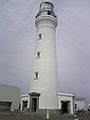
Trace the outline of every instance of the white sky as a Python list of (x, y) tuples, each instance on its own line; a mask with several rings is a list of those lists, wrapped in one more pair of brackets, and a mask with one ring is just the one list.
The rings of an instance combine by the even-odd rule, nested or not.
[[(58, 17), (58, 23), (56, 35), (57, 60), (59, 85), (60, 91), (72, 92), (77, 94), (77, 96), (84, 96), (90, 98), (90, 93), (89, 95), (90, 87), (90, 0), (51, 0), (54, 5), (55, 9), (55, 12)], [(34, 50), (36, 34), (36, 30), (34, 22), (35, 22), (35, 15), (38, 13), (39, 5), (43, 0), (0, 0), (0, 83), (3, 83), (17, 86), (21, 87), (22, 94), (23, 93), (27, 93), (29, 90), (30, 81), (32, 76), (32, 67)]]

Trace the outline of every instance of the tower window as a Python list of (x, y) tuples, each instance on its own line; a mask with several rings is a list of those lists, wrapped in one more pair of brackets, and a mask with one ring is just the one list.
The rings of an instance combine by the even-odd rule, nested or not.
[(47, 11), (48, 16), (49, 15), (52, 15), (51, 11)]
[(38, 40), (41, 40), (42, 38), (42, 34), (39, 34), (38, 36)]
[(34, 79), (36, 79), (34, 80), (39, 79), (39, 72), (35, 72), (34, 75)]
[(40, 57), (41, 52), (37, 52), (36, 60), (37, 58), (41, 58)]

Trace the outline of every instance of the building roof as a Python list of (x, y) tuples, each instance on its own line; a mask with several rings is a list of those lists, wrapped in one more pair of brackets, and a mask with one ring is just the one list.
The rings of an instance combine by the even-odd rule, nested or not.
[(87, 98), (83, 97), (76, 97), (75, 100), (78, 101), (83, 101)]
[(71, 93), (65, 93), (57, 92), (57, 95), (64, 96), (76, 97), (75, 96), (75, 94)]
[(10, 85), (5, 83), (4, 85), (4, 83), (0, 83), (0, 86), (3, 86), (16, 88), (20, 89), (20, 87), (18, 86)]
[(21, 98), (26, 97), (30, 96), (28, 95), (30, 94), (24, 94), (20, 96)]

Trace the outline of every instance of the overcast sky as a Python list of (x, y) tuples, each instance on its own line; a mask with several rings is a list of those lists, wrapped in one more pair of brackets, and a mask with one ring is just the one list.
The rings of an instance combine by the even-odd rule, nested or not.
[[(54, 10), (58, 17), (58, 25), (56, 31), (57, 64), (58, 69), (58, 73), (59, 87), (61, 92), (65, 92), (76, 93), (77, 96), (82, 96), (90, 98), (90, 93), (89, 95), (90, 89), (90, 0), (51, 0), (51, 1), (54, 5)], [(39, 4), (44, 0), (0, 0), (0, 83), (8, 84), (10, 85), (19, 86), (21, 89), (22, 93), (28, 93), (29, 89), (30, 82), (32, 75), (32, 67), (33, 59), (36, 34), (35, 21), (35, 16), (38, 12), (39, 8)]]

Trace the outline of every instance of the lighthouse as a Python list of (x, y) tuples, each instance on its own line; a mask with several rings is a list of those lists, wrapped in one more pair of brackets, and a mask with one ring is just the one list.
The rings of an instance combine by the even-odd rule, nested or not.
[(35, 46), (34, 59), (33, 66), (32, 79), (30, 82), (30, 89), (29, 93), (30, 97), (30, 110), (31, 112), (35, 112), (39, 110), (51, 109), (53, 110), (58, 109), (58, 101), (57, 97), (58, 85), (57, 65), (56, 54), (56, 38), (55, 36), (56, 34), (57, 18), (54, 12), (54, 7), (52, 3), (48, 2), (42, 2), (40, 5), (38, 14), (37, 14), (35, 18), (36, 34), (36, 41)]

